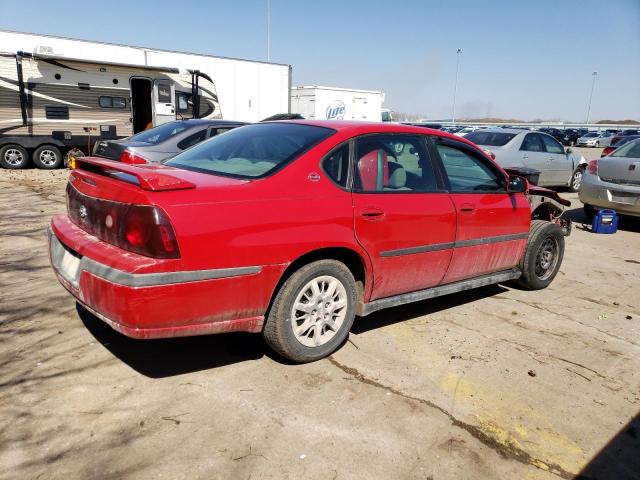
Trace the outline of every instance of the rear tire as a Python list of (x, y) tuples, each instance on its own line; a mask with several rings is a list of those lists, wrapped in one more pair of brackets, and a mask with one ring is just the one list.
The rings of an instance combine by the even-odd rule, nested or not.
[(556, 224), (541, 220), (532, 220), (527, 249), (519, 264), (522, 275), (515, 283), (526, 290), (536, 290), (545, 288), (552, 282), (560, 268), (564, 253), (564, 236), (562, 228)]
[(334, 352), (346, 339), (354, 320), (357, 295), (354, 277), (344, 264), (335, 260), (320, 260), (301, 267), (286, 280), (277, 293), (267, 317), (263, 335), (270, 347), (284, 357), (295, 362), (304, 363), (324, 358)]
[(44, 145), (37, 148), (33, 153), (33, 161), (37, 168), (42, 169), (56, 169), (61, 167), (63, 163), (63, 158), (59, 149), (52, 145)]
[(23, 169), (27, 167), (29, 163), (29, 158), (26, 149), (21, 146), (14, 144), (9, 144), (0, 148), (0, 165), (6, 169)]

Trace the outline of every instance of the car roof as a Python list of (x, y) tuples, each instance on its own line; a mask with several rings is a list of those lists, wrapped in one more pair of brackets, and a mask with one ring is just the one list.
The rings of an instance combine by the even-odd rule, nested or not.
[(207, 125), (247, 125), (247, 122), (225, 120), (221, 119), (193, 119), (175, 120), (176, 123), (182, 123), (187, 125), (190, 127), (194, 126)]
[(480, 133), (488, 132), (493, 133), (506, 133), (517, 134), (525, 132), (529, 132), (528, 130), (516, 128), (504, 128), (492, 127), (494, 128), (489, 128), (478, 131)]
[[(301, 124), (332, 129), (338, 131), (360, 131), (364, 132), (368, 131), (383, 132), (395, 132), (418, 133), (424, 134), (426, 130), (436, 135), (448, 136), (444, 131), (421, 126), (417, 126), (391, 122), (378, 122), (358, 121), (336, 120), (313, 120), (305, 119), (303, 120), (284, 121), (272, 122), (263, 122), (266, 123), (284, 123)], [(458, 139), (461, 137), (450, 137)]]

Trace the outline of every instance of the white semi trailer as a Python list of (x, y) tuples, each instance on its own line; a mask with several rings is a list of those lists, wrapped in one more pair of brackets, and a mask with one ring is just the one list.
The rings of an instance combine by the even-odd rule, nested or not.
[(383, 120), (382, 109), (384, 98), (384, 93), (380, 91), (360, 90), (333, 87), (311, 86), (299, 86), (291, 89), (291, 113), (297, 113), (308, 119), (329, 120), (343, 120), (374, 121), (378, 122)]
[[(182, 118), (216, 118), (254, 122), (273, 115), (290, 112), (291, 67), (287, 65), (146, 48), (0, 30), (0, 164), (6, 168), (24, 168), (34, 156), (40, 157), (44, 148), (50, 160), (73, 151), (74, 155), (88, 154), (95, 140), (126, 137), (152, 126)], [(46, 163), (36, 162), (42, 169), (61, 165), (59, 159)]]

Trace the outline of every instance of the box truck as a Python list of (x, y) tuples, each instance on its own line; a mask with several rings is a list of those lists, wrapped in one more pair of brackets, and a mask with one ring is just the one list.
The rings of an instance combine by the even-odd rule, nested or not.
[(275, 114), (289, 112), (290, 107), (291, 69), (288, 65), (104, 43), (50, 36), (0, 30), (0, 164), (5, 168), (25, 168), (32, 160), (39, 168), (55, 168), (61, 165), (65, 156), (71, 153), (77, 156), (90, 153), (95, 141), (125, 137), (159, 124), (183, 118), (217, 118), (254, 122)]
[(299, 86), (291, 89), (291, 112), (300, 114), (304, 117), (311, 119), (373, 121), (378, 122), (382, 120), (382, 104), (384, 100), (384, 93), (380, 91), (360, 90), (342, 88), (315, 86)]

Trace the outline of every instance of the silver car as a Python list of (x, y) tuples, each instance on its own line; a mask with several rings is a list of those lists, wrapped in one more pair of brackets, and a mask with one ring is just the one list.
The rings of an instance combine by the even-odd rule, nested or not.
[(598, 147), (602, 147), (609, 146), (614, 135), (610, 132), (588, 132), (588, 133), (577, 139), (576, 146)]
[(221, 133), (246, 124), (241, 122), (221, 120), (189, 119), (166, 123), (138, 133), (132, 136), (118, 140), (101, 140), (94, 145), (93, 155), (127, 163), (158, 163), (196, 144)]
[(565, 149), (554, 137), (545, 133), (516, 129), (493, 128), (475, 131), (466, 135), (466, 139), (477, 144), (503, 167), (526, 167), (540, 171), (538, 185), (547, 187), (552, 186), (568, 186), (573, 191), (578, 191), (587, 162), (583, 156), (574, 155), (570, 148)]
[(589, 162), (579, 192), (579, 199), (583, 202), (585, 213), (591, 217), (598, 209), (613, 209), (624, 215), (640, 216), (640, 138), (626, 144), (617, 149), (608, 156)]

